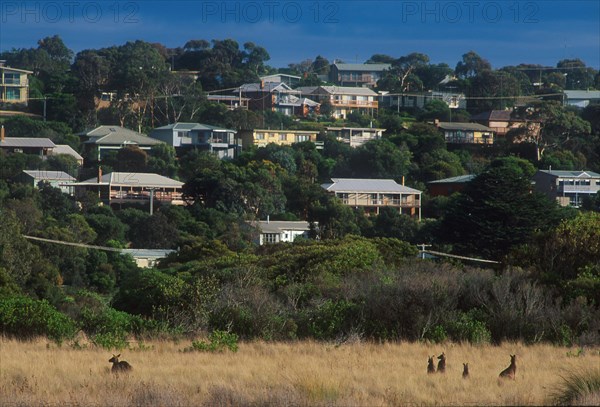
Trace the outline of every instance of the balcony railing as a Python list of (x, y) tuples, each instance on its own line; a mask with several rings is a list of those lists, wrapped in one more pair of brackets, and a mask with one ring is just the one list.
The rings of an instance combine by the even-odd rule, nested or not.
[(377, 108), (378, 106), (378, 102), (376, 101), (369, 101), (349, 100), (332, 100), (331, 102), (332, 106), (336, 107), (339, 106), (360, 107), (364, 107)]

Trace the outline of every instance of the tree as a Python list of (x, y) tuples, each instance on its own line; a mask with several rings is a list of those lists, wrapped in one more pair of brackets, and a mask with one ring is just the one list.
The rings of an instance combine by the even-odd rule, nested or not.
[(398, 147), (388, 140), (383, 139), (379, 140), (373, 140), (355, 149), (350, 159), (349, 166), (355, 176), (363, 178), (390, 178), (399, 180), (408, 173), (409, 168), (412, 156), (411, 152), (405, 147)]
[(456, 75), (461, 78), (468, 78), (476, 76), (487, 70), (491, 70), (491, 64), (486, 60), (481, 57), (473, 51), (470, 51), (462, 55), (462, 60), (457, 63), (455, 70)]
[(548, 230), (557, 225), (563, 215), (556, 203), (536, 192), (531, 192), (530, 179), (531, 164), (523, 160), (513, 158), (503, 162), (493, 162), (491, 166), (467, 185), (463, 192), (451, 205), (441, 224), (444, 240), (453, 245), (455, 251), (462, 254), (498, 260), (508, 253), (512, 247), (530, 241), (538, 230)]

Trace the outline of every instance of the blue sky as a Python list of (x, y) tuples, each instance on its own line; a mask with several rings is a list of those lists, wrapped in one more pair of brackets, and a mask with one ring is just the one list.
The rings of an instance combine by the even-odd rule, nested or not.
[(338, 59), (348, 62), (363, 62), (376, 52), (397, 57), (416, 52), (427, 53), (432, 63), (444, 62), (454, 67), (463, 54), (471, 50), (490, 61), (494, 68), (525, 63), (553, 66), (561, 59), (581, 58), (588, 66), (600, 69), (600, 0), (538, 0), (530, 1), (476, 0), (438, 1), (416, 0), (346, 0), (342, 1), (298, 0), (233, 1), (213, 0), (146, 0), (128, 1), (111, 0), (17, 1), (3, 0), (0, 4), (0, 50), (35, 47), (39, 38), (59, 34), (67, 46), (76, 52), (86, 49), (108, 47), (139, 39), (151, 42), (159, 42), (169, 47), (183, 46), (190, 39), (235, 39), (241, 44), (251, 41), (266, 48), (271, 57), (269, 65), (279, 68), (321, 55), (332, 61)]

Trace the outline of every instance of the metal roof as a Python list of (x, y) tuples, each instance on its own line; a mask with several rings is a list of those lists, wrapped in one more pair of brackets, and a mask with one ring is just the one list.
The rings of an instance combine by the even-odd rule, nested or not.
[(71, 181), (75, 181), (76, 179), (68, 174), (62, 171), (35, 170), (23, 170), (23, 172), (35, 179), (42, 180), (52, 180)]
[(442, 179), (427, 182), (429, 183), (427, 184), (450, 183), (466, 183), (471, 181), (477, 176), (473, 174), (467, 174), (469, 175), (464, 175), (453, 177)]
[(352, 192), (375, 193), (406, 193), (421, 194), (419, 190), (404, 186), (391, 179), (362, 179), (340, 178), (332, 178), (332, 183), (326, 184), (322, 184), (322, 187), (328, 191), (333, 192)]
[(263, 233), (279, 233), (286, 230), (299, 231), (306, 231), (310, 230), (310, 226), (309, 222), (303, 221), (259, 221), (255, 222), (251, 222), (250, 224), (255, 227), (259, 228)]
[(568, 177), (573, 178), (600, 178), (600, 174), (592, 171), (579, 171), (557, 170), (538, 170), (539, 172), (547, 174), (552, 176), (564, 178)]
[(366, 64), (338, 63), (333, 64), (341, 71), (360, 71), (381, 72), (391, 68), (391, 64), (384, 64), (386, 63), (379, 64)]
[(316, 94), (321, 94), (326, 93), (334, 95), (349, 95), (372, 96), (378, 96), (378, 94), (369, 88), (359, 87), (353, 87), (331, 86), (321, 86), (311, 93)]
[(177, 181), (164, 176), (153, 173), (116, 172), (112, 172), (102, 176), (100, 184), (96, 177), (95, 177), (74, 185), (97, 185), (102, 184), (116, 186), (128, 186), (132, 187), (139, 186), (139, 187), (176, 188), (183, 186), (183, 182)]
[(56, 145), (48, 138), (42, 138), (20, 137), (5, 137), (4, 140), (0, 141), (0, 147), (8, 147), (39, 148), (54, 148)]
[(83, 136), (94, 137), (99, 138), (111, 134), (117, 134), (138, 135), (142, 135), (144, 134), (116, 125), (102, 125), (91, 130), (79, 133), (76, 135)]
[(446, 130), (462, 130), (481, 131), (492, 132), (493, 130), (486, 126), (476, 123), (449, 122), (440, 122), (438, 125), (439, 128)]
[(294, 90), (285, 83), (283, 82), (264, 82), (261, 87), (261, 83), (253, 83), (243, 84), (233, 92), (265, 92), (282, 91), (288, 93), (299, 93)]
[(564, 90), (564, 93), (567, 97), (567, 99), (600, 99), (600, 90)]
[(140, 133), (130, 132), (131, 133), (121, 132), (116, 132), (98, 138), (94, 137), (83, 144), (109, 145), (122, 145), (127, 144), (147, 146), (150, 145), (150, 146), (164, 143), (165, 142), (144, 135)]
[(72, 156), (78, 160), (83, 160), (83, 157), (72, 148), (72, 147), (68, 145), (60, 144), (61, 145), (56, 145), (52, 153), (54, 155), (60, 154), (64, 154)]
[(178, 122), (156, 128), (153, 130), (205, 130), (224, 131), (235, 132), (235, 130), (225, 128), (206, 124), (194, 123)]

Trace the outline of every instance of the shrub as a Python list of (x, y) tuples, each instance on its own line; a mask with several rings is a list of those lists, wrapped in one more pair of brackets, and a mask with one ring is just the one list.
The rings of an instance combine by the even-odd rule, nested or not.
[(45, 300), (35, 300), (27, 297), (15, 296), (16, 297), (0, 298), (0, 330), (3, 334), (23, 339), (30, 339), (37, 336), (45, 336), (59, 343), (66, 339), (73, 338), (78, 329), (77, 324), (70, 318), (58, 311)]
[(552, 403), (556, 405), (597, 405), (600, 401), (600, 369), (596, 369), (588, 371), (572, 373), (565, 377), (563, 377), (563, 381), (551, 396)]
[(477, 310), (472, 310), (466, 313), (461, 313), (457, 319), (449, 323), (448, 330), (452, 339), (456, 341), (467, 341), (474, 344), (486, 344), (491, 342), (491, 333), (483, 321), (478, 320), (476, 316)]
[(184, 349), (185, 352), (195, 351), (208, 352), (222, 352), (228, 349), (232, 352), (238, 352), (238, 337), (236, 334), (225, 331), (215, 330), (208, 336), (208, 341), (192, 341), (192, 346)]

